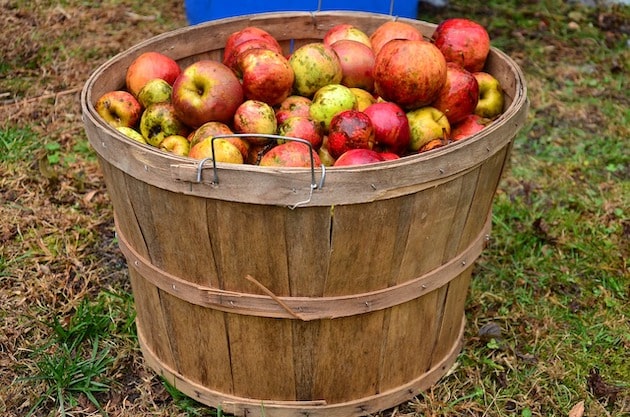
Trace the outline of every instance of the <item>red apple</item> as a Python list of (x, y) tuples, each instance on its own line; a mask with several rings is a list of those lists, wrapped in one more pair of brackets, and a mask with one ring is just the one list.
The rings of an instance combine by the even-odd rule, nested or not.
[(399, 39), (422, 40), (423, 38), (422, 34), (419, 29), (407, 23), (399, 21), (387, 21), (376, 28), (370, 37), (372, 48), (375, 54), (379, 52), (385, 44), (394, 39)]
[(484, 67), (490, 48), (490, 39), (488, 33), (484, 27), (476, 22), (465, 18), (450, 18), (439, 23), (432, 36), (434, 44), (441, 50), (447, 61), (451, 62), (455, 62), (471, 72), (481, 71)]
[(162, 140), (168, 136), (175, 135), (187, 136), (189, 129), (177, 116), (172, 104), (165, 102), (153, 104), (146, 108), (142, 114), (139, 126), (142, 136), (146, 139), (147, 143), (153, 146), (159, 147)]
[(449, 139), (451, 128), (446, 115), (436, 108), (430, 106), (426, 106), (407, 113), (410, 128), (411, 138), (409, 145), (410, 151), (418, 151), (426, 144), (436, 139)]
[(476, 79), (474, 75), (457, 64), (448, 61), (447, 66), (447, 78), (435, 101), (430, 105), (442, 111), (447, 116), (449, 123), (453, 124), (458, 122), (468, 115), (473, 113), (477, 105), (479, 97), (479, 87)]
[(291, 95), (281, 102), (277, 107), (275, 111), (278, 124), (280, 124), (290, 117), (295, 116), (309, 116), (309, 110), (312, 100), (306, 97), (295, 95)]
[(291, 167), (302, 167), (309, 168), (313, 166), (317, 167), (321, 165), (321, 161), (317, 153), (310, 147), (303, 143), (295, 141), (290, 141), (285, 143), (277, 145), (264, 154), (261, 159), (259, 164), (260, 166)]
[(374, 88), (374, 84), (373, 69), (375, 60), (375, 56), (371, 48), (362, 43), (352, 40), (340, 40), (331, 45), (339, 58), (342, 69), (342, 79), (340, 83), (348, 87), (360, 88), (371, 92)]
[(450, 138), (452, 141), (456, 141), (464, 139), (484, 129), (489, 122), (489, 120), (475, 114), (470, 114), (453, 126), (452, 126)]
[(270, 49), (275, 50), (282, 51), (281, 47), (276, 39), (270, 33), (263, 29), (255, 26), (249, 26), (230, 34), (226, 40), (224, 50), (224, 57), (229, 57), (233, 54), (233, 50), (239, 45), (253, 39), (262, 40)]
[(278, 127), (278, 134), (284, 136), (303, 139), (309, 141), (315, 150), (319, 150), (322, 144), (324, 136), (320, 124), (316, 122), (308, 116), (292, 116), (283, 121)]
[(280, 53), (267, 49), (255, 48), (244, 52), (237, 57), (236, 64), (236, 73), (241, 77), (244, 96), (247, 99), (262, 101), (272, 106), (278, 105), (291, 94), (294, 80), (294, 73), (287, 59)]
[(243, 101), (243, 90), (240, 82), (232, 70), (219, 62), (211, 60), (199, 60), (188, 66), (177, 79), (173, 85), (172, 102), (178, 117), (185, 123), (194, 128), (198, 127), (209, 121), (231, 122), (236, 109)]
[(399, 155), (403, 154), (407, 150), (410, 140), (410, 129), (408, 120), (406, 114), (402, 108), (393, 102), (377, 102), (367, 107), (363, 112), (369, 116), (375, 131), (375, 145)]
[(447, 71), (446, 61), (440, 51), (430, 42), (423, 40), (402, 40), (396, 39), (388, 42), (376, 56), (374, 71), (375, 91), (383, 100), (395, 102), (407, 111), (421, 107), (429, 104), (436, 98), (446, 81)]
[[(277, 129), (277, 123), (274, 109), (268, 104), (262, 101), (256, 100), (246, 100), (236, 109), (233, 120), (233, 124), (235, 132), (245, 134), (275, 134)], [(245, 139), (251, 143), (265, 143), (269, 141), (268, 138), (253, 136), (249, 136)]]
[(280, 54), (284, 53), (277, 43), (271, 43), (267, 40), (263, 38), (254, 38), (245, 41), (234, 46), (229, 54), (224, 53), (223, 64), (234, 70), (236, 69), (236, 62), (239, 55), (244, 52), (251, 49), (255, 49), (259, 48), (272, 50)]
[(295, 77), (293, 89), (295, 94), (311, 98), (321, 87), (331, 84), (339, 84), (343, 76), (341, 64), (337, 55), (331, 47), (321, 42), (312, 42), (301, 46), (292, 53), (289, 59), (289, 63), (293, 69)]
[(351, 149), (361, 148), (364, 149), (373, 149), (375, 138), (375, 133), (374, 128), (368, 115), (357, 110), (346, 110), (339, 113), (332, 118), (330, 124), (327, 143), (329, 152), (335, 159), (339, 158), (342, 154)]
[(95, 110), (109, 125), (115, 128), (123, 126), (130, 127), (134, 127), (140, 119), (143, 110), (141, 105), (135, 97), (129, 92), (121, 90), (116, 90), (105, 93), (99, 98), (95, 104)]
[(503, 112), (504, 102), (504, 93), (499, 81), (492, 75), (486, 72), (479, 71), (472, 74), (477, 80), (479, 87), (479, 100), (475, 109), (474, 108), (474, 113), (486, 118), (493, 118), (499, 115)]
[(379, 162), (386, 160), (381, 153), (375, 151), (370, 149), (364, 149), (351, 149), (345, 152), (337, 158), (333, 166), (336, 167), (342, 166), (361, 165)]
[(156, 78), (163, 79), (172, 85), (181, 72), (179, 65), (175, 60), (161, 53), (152, 51), (143, 53), (134, 59), (126, 72), (126, 82), (127, 90), (136, 97), (144, 85), (149, 81)]
[(369, 36), (365, 32), (353, 25), (346, 23), (341, 23), (334, 26), (325, 33), (323, 40), (323, 42), (328, 45), (332, 45), (336, 42), (342, 40), (352, 40), (357, 41), (371, 48), (371, 42)]
[(384, 151), (380, 152), (381, 158), (385, 161), (400, 159), (401, 156), (399, 154), (392, 152), (385, 151), (383, 152)]

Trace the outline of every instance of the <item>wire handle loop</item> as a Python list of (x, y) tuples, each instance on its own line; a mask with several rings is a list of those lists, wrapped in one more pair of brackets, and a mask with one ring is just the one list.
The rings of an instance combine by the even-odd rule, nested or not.
[[(322, 174), (318, 184), (316, 180), (314, 157), (314, 150), (312, 144), (307, 140), (300, 138), (269, 134), (237, 133), (233, 134), (228, 134), (216, 135), (212, 137), (211, 142), (212, 155), (215, 155), (215, 140), (220, 139), (224, 139), (232, 137), (241, 137), (245, 138), (250, 137), (260, 137), (269, 139), (293, 141), (307, 145), (309, 147), (311, 179), (309, 190), (309, 195), (307, 199), (288, 206), (289, 209), (294, 209), (302, 205), (307, 204), (311, 201), (314, 190), (323, 188), (325, 180), (326, 172), (325, 165), (321, 165)], [(197, 183), (201, 183), (203, 168), (207, 161), (212, 161), (213, 175), (212, 185), (219, 185), (219, 180), (216, 160), (212, 157), (207, 157), (200, 160), (197, 167), (197, 172), (196, 179)]]

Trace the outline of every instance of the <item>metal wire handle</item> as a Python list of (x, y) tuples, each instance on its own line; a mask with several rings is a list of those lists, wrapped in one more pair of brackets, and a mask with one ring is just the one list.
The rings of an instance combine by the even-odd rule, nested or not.
[[(309, 190), (309, 195), (307, 199), (288, 206), (289, 209), (294, 209), (302, 205), (307, 204), (312, 200), (313, 191), (316, 189), (321, 189), (324, 185), (326, 172), (325, 165), (321, 164), (322, 175), (318, 184), (317, 180), (316, 182), (314, 156), (314, 150), (312, 144), (307, 140), (300, 138), (291, 137), (272, 134), (237, 133), (231, 134), (216, 135), (212, 137), (211, 142), (212, 155), (214, 156), (215, 152), (215, 140), (220, 139), (224, 139), (232, 137), (261, 137), (270, 139), (294, 141), (305, 144), (309, 147), (311, 178), (311, 182)], [(212, 157), (202, 158), (198, 164), (196, 180), (200, 184), (204, 164), (208, 161), (212, 161), (213, 173), (213, 179), (212, 184), (218, 185), (219, 181), (216, 160)]]

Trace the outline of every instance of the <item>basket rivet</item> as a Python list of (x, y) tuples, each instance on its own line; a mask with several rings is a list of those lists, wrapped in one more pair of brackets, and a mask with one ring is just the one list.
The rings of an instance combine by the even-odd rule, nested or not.
[(371, 188), (374, 190), (378, 189), (377, 188), (375, 184), (370, 184)]
[(441, 174), (444, 174), (445, 170), (442, 168), (440, 168), (439, 171)]
[(466, 261), (465, 260), (461, 262), (462, 266), (465, 266), (466, 265)]
[(427, 287), (427, 285), (423, 284), (421, 286), (422, 289), (426, 289)]

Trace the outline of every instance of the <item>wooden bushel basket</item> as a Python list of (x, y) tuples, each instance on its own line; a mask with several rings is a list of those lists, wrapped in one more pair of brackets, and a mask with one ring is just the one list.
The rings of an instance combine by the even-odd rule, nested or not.
[[(286, 50), (321, 38), (337, 23), (350, 23), (369, 33), (393, 16), (359, 12), (288, 12), (251, 15), (218, 20), (162, 34), (121, 53), (99, 67), (87, 81), (81, 97), (84, 120), (89, 141), (97, 153), (114, 210), (120, 247), (126, 258), (135, 300), (139, 341), (147, 364), (182, 392), (200, 402), (239, 416), (357, 416), (377, 412), (404, 402), (435, 383), (452, 366), (461, 349), (465, 322), (464, 309), (472, 268), (490, 233), (492, 199), (508, 160), (513, 138), (526, 120), (527, 104), (524, 77), (515, 63), (499, 50), (492, 49), (486, 69), (499, 79), (506, 92), (506, 110), (497, 120), (472, 138), (426, 153), (372, 165), (309, 170), (206, 163), (172, 155), (132, 141), (108, 126), (96, 113), (93, 105), (102, 93), (123, 88), (126, 68), (142, 52), (155, 50), (175, 58), (183, 67), (201, 58), (221, 59), (223, 46), (229, 34), (251, 24), (273, 33)], [(435, 25), (409, 19), (398, 19), (416, 26), (429, 38)]]

